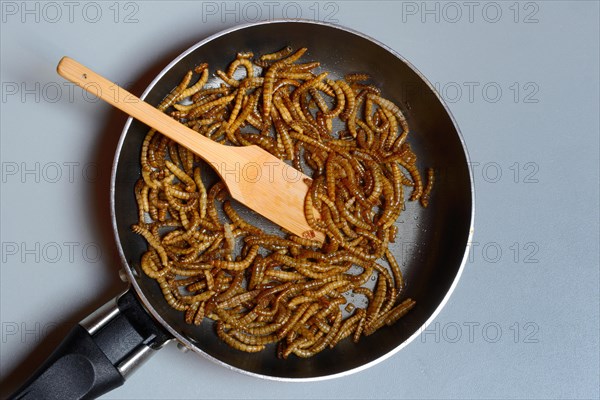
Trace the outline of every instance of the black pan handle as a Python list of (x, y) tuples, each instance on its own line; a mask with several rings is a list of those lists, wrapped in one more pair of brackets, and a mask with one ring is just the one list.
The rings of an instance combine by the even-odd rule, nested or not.
[(138, 367), (173, 337), (150, 317), (131, 289), (128, 291), (107, 303), (75, 326), (59, 346), (46, 361), (22, 387), (9, 398), (23, 400), (55, 399), (59, 400), (84, 399), (93, 399), (123, 384), (126, 378)]

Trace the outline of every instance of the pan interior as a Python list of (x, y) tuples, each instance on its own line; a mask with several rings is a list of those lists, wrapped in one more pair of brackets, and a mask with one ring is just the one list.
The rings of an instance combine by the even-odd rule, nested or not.
[(415, 299), (418, 305), (394, 326), (385, 327), (355, 344), (348, 339), (310, 359), (291, 357), (286, 360), (277, 359), (274, 347), (255, 354), (242, 353), (231, 348), (217, 338), (210, 323), (195, 327), (184, 323), (182, 314), (167, 305), (157, 283), (139, 271), (139, 261), (146, 248), (145, 241), (129, 229), (137, 220), (137, 208), (133, 188), (140, 175), (139, 155), (142, 141), (149, 128), (134, 120), (126, 131), (118, 157), (114, 179), (114, 213), (119, 244), (135, 280), (134, 284), (139, 294), (181, 338), (197, 350), (237, 369), (266, 377), (290, 379), (320, 378), (344, 373), (362, 367), (397, 349), (433, 315), (450, 289), (461, 268), (472, 222), (471, 183), (466, 155), (458, 132), (448, 112), (428, 85), (409, 65), (387, 50), (361, 35), (327, 25), (286, 21), (248, 26), (213, 38), (185, 55), (170, 67), (147, 93), (146, 101), (155, 105), (178, 84), (184, 74), (201, 62), (208, 62), (212, 71), (225, 68), (238, 51), (251, 51), (257, 54), (269, 53), (289, 45), (296, 49), (305, 46), (309, 49), (302, 60), (317, 60), (335, 79), (354, 72), (369, 73), (382, 90), (384, 96), (399, 105), (407, 117), (411, 130), (409, 141), (418, 157), (419, 171), (432, 166), (436, 171), (436, 181), (428, 209), (409, 201), (398, 222), (399, 229), (398, 238), (391, 248), (399, 261), (406, 281), (405, 296)]

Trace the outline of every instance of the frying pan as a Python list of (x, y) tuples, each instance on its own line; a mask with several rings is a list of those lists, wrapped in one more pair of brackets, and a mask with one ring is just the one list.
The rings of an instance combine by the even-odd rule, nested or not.
[[(398, 239), (390, 248), (400, 262), (407, 286), (402, 296), (414, 298), (418, 305), (393, 326), (387, 326), (356, 344), (347, 339), (309, 359), (292, 358), (280, 360), (272, 347), (260, 353), (248, 354), (230, 348), (217, 337), (209, 322), (198, 327), (185, 324), (182, 315), (167, 304), (157, 283), (143, 274), (138, 264), (147, 246), (143, 239), (129, 229), (138, 217), (133, 188), (141, 173), (138, 161), (142, 142), (148, 128), (130, 118), (125, 125), (117, 148), (112, 172), (110, 200), (113, 226), (118, 249), (130, 287), (125, 293), (112, 300), (77, 325), (47, 361), (12, 398), (19, 399), (61, 398), (93, 398), (121, 385), (128, 376), (149, 357), (168, 342), (173, 341), (227, 368), (266, 379), (305, 381), (338, 377), (362, 370), (396, 353), (410, 342), (437, 314), (448, 299), (462, 272), (473, 230), (474, 195), (466, 148), (451, 114), (431, 85), (412, 65), (386, 46), (358, 32), (335, 25), (299, 20), (278, 20), (235, 27), (214, 35), (194, 45), (174, 60), (154, 79), (141, 97), (155, 106), (179, 83), (182, 76), (200, 62), (207, 62), (213, 68), (224, 69), (238, 51), (252, 51), (256, 54), (270, 53), (288, 45), (294, 48), (307, 47), (309, 51), (302, 60), (318, 60), (334, 79), (353, 72), (369, 73), (383, 92), (383, 96), (399, 105), (407, 117), (411, 130), (409, 141), (418, 157), (418, 168), (434, 167), (437, 176), (429, 207), (424, 209), (414, 202), (408, 203), (398, 222)], [(268, 228), (268, 222), (256, 219), (252, 221)], [(248, 211), (244, 216), (249, 219), (257, 218)]]

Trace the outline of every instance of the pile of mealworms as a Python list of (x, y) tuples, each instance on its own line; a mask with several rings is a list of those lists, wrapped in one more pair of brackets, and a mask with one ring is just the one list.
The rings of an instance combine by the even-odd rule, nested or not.
[[(403, 317), (416, 303), (403, 296), (404, 283), (400, 267), (387, 245), (396, 241), (397, 229), (395, 222), (404, 208), (406, 187), (408, 201), (418, 201), (426, 208), (433, 183), (433, 169), (427, 170), (427, 183), (423, 182), (416, 165), (417, 157), (406, 140), (410, 128), (399, 107), (381, 96), (380, 89), (369, 83), (370, 76), (357, 73), (335, 80), (315, 62), (297, 62), (307, 50), (287, 48), (255, 58), (252, 53), (239, 53), (227, 68), (209, 76), (209, 66), (203, 63), (187, 73), (179, 85), (157, 107), (209, 139), (232, 146), (257, 145), (312, 177), (304, 212), (311, 227), (326, 234), (324, 244), (274, 228), (268, 232), (240, 217), (240, 205), (232, 201), (222, 180), (208, 186), (201, 170), (209, 167), (187, 149), (151, 129), (146, 136), (141, 151), (142, 176), (134, 187), (139, 210), (139, 221), (131, 229), (146, 239), (149, 247), (140, 260), (144, 273), (157, 281), (169, 306), (181, 311), (186, 323), (199, 325), (207, 318), (215, 321), (216, 334), (233, 349), (256, 353), (272, 343), (279, 357), (310, 357), (350, 336), (354, 342)], [(364, 297), (364, 308), (347, 301), (348, 296)]]

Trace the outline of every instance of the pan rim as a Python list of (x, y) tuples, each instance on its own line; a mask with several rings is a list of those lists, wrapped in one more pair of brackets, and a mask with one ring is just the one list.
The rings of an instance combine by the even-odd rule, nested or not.
[(187, 348), (215, 363), (228, 369), (247, 375), (267, 380), (287, 382), (311, 382), (327, 380), (350, 375), (367, 369), (393, 356), (409, 344), (430, 325), (445, 306), (457, 286), (466, 265), (474, 232), (475, 204), (475, 193), (472, 166), (464, 138), (454, 117), (447, 105), (433, 85), (416, 67), (397, 52), (383, 43), (363, 33), (339, 24), (303, 19), (275, 19), (271, 20), (237, 25), (215, 33), (196, 43), (184, 51), (169, 63), (163, 69), (150, 83), (139, 98), (144, 99), (165, 74), (185, 57), (200, 47), (220, 37), (242, 29), (269, 24), (292, 23), (300, 23), (320, 25), (344, 31), (365, 39), (389, 52), (412, 70), (432, 91), (452, 122), (464, 154), (467, 165), (471, 198), (471, 208), (468, 234), (464, 252), (460, 265), (452, 282), (446, 293), (431, 315), (414, 333), (401, 343), (383, 355), (371, 361), (354, 368), (332, 374), (313, 377), (296, 378), (267, 375), (249, 371), (231, 365), (205, 352), (170, 325), (160, 314), (145, 295), (134, 275), (125, 255), (119, 236), (116, 217), (115, 200), (116, 175), (122, 148), (133, 118), (129, 117), (124, 126), (116, 148), (111, 172), (110, 189), (110, 211), (114, 237), (119, 255), (129, 282), (142, 304), (152, 317), (172, 335), (174, 339)]

